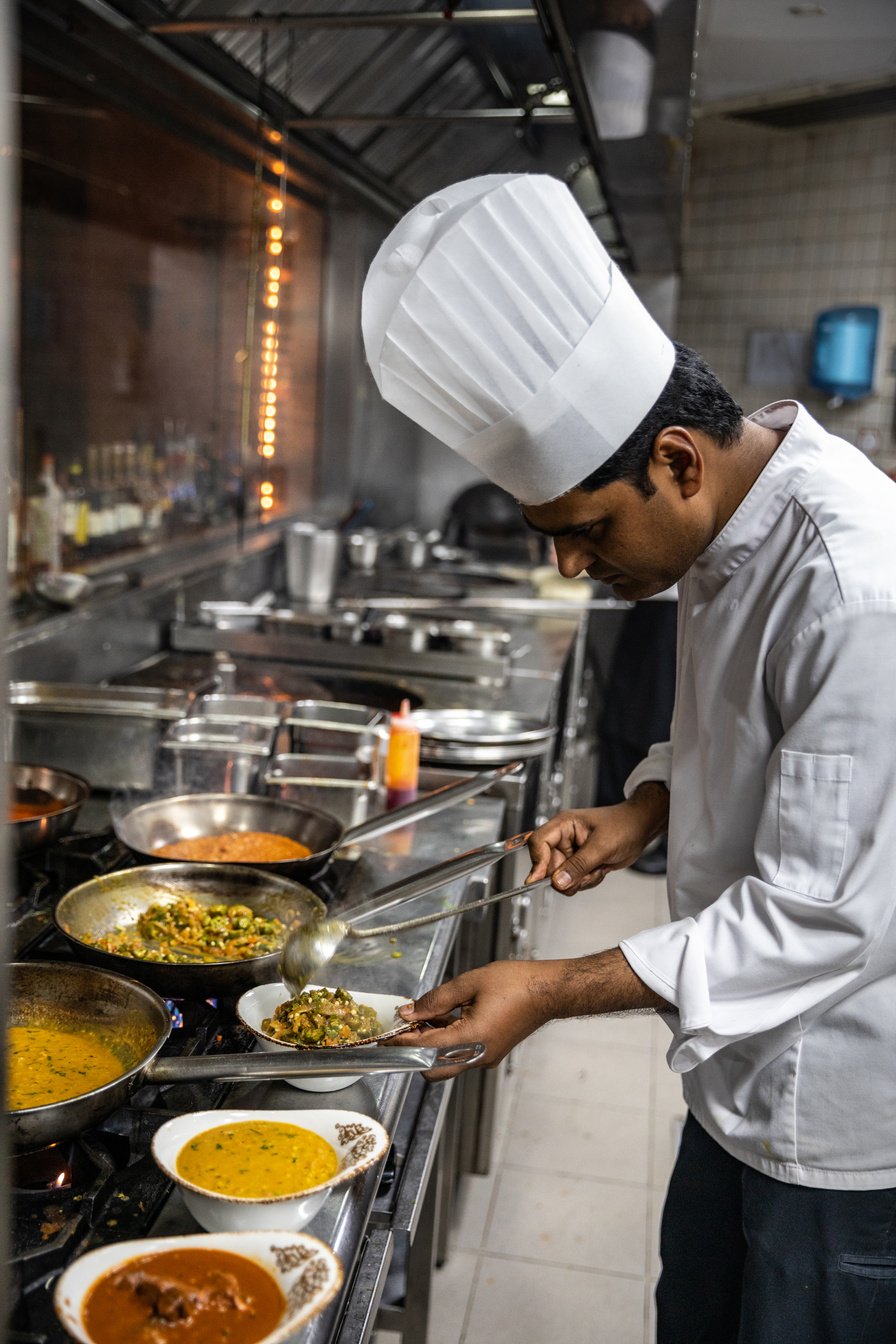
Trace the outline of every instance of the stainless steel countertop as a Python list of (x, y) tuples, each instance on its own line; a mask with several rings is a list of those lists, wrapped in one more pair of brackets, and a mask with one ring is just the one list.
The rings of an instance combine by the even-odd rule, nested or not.
[[(504, 805), (500, 799), (481, 797), (364, 846), (364, 860), (372, 890), (453, 855), (501, 837)], [(338, 977), (325, 976), (334, 984), (416, 998), (425, 990), (441, 982), (457, 932), (457, 921), (449, 920), (401, 934), (394, 944), (383, 938), (351, 947), (351, 962), (334, 959)], [(378, 1075), (364, 1078), (348, 1088), (332, 1093), (305, 1093), (284, 1082), (234, 1085), (226, 1106), (276, 1111), (282, 1109), (336, 1109), (362, 1112), (378, 1120), (391, 1135), (394, 1131), (411, 1083), (411, 1075)], [(357, 1181), (332, 1193), (306, 1230), (332, 1247), (343, 1265), (345, 1286), (349, 1288), (378, 1190), (382, 1168), (380, 1164)], [(345, 1287), (332, 1304), (308, 1326), (290, 1337), (290, 1344), (331, 1344), (346, 1302)], [(174, 1235), (197, 1230), (176, 1188), (152, 1229), (152, 1235)], [(463, 901), (470, 878), (420, 898), (402, 910), (409, 917)]]

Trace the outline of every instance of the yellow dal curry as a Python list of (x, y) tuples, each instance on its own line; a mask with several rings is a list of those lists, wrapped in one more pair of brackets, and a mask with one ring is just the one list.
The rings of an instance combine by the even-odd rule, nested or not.
[(89, 1092), (118, 1078), (126, 1071), (122, 1061), (93, 1033), (70, 1031), (44, 1026), (28, 1025), (9, 1027), (7, 1040), (8, 1056), (7, 1106), (9, 1110), (18, 1110), (55, 1103)]
[(320, 1184), (336, 1174), (339, 1164), (337, 1153), (332, 1146), (318, 1135), (296, 1125), (271, 1121), (246, 1121), (215, 1127), (202, 1133), (185, 1144), (178, 1154), (176, 1166), (178, 1174), (193, 1185), (223, 1195), (242, 1198), (263, 1198), (295, 1194)]

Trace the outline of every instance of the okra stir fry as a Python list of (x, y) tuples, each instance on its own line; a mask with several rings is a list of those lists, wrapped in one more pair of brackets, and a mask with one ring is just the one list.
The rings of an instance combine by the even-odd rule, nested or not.
[(85, 940), (104, 951), (135, 958), (142, 961), (178, 964), (244, 960), (269, 954), (278, 950), (285, 935), (285, 925), (278, 919), (258, 916), (245, 904), (220, 904), (204, 905), (188, 896), (167, 904), (152, 904), (139, 917), (135, 925)]
[(379, 1033), (381, 1028), (374, 1008), (356, 1002), (348, 992), (341, 988), (307, 990), (297, 997), (279, 1005), (272, 1016), (263, 1020), (262, 1029), (267, 1035), (279, 1041), (302, 1046), (332, 1046), (358, 1043)]

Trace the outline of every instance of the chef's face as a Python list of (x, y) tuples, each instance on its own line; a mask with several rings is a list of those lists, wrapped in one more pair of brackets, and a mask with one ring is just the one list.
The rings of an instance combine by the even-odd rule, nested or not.
[(713, 538), (713, 517), (711, 504), (704, 486), (703, 462), (699, 451), (656, 456), (648, 468), (655, 491), (650, 497), (628, 482), (618, 481), (593, 492), (577, 489), (549, 503), (523, 506), (523, 515), (530, 527), (553, 539), (559, 572), (569, 578), (585, 572), (592, 578), (610, 584), (618, 598), (637, 601), (664, 591), (679, 580)]

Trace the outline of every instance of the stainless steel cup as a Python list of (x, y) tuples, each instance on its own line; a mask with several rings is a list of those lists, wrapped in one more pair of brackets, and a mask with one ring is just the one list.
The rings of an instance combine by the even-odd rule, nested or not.
[(287, 529), (285, 540), (286, 582), (289, 597), (300, 602), (322, 607), (331, 601), (337, 579), (340, 555), (340, 533), (331, 529), (322, 529), (311, 523), (299, 522)]
[(382, 540), (381, 534), (371, 527), (350, 533), (345, 539), (345, 550), (350, 567), (369, 574), (375, 569), (379, 556)]

